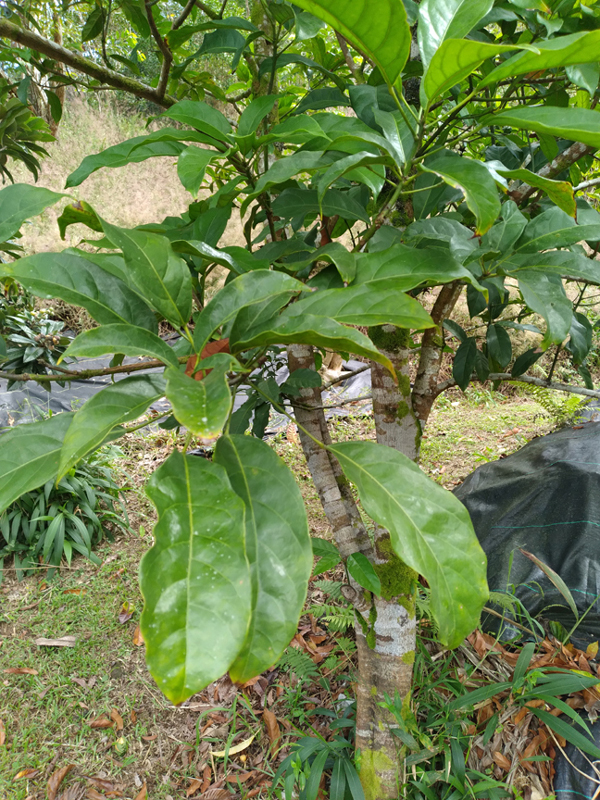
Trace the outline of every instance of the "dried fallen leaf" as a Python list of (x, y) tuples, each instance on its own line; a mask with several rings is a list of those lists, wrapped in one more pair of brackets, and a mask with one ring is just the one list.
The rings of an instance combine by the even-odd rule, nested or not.
[(59, 787), (62, 782), (68, 773), (74, 768), (75, 764), (69, 764), (54, 772), (49, 779), (47, 785), (47, 800), (55, 800)]
[(137, 721), (137, 715), (135, 709), (132, 709), (130, 713), (130, 718), (132, 723), (135, 724)]
[(201, 787), (203, 782), (201, 779), (195, 778), (191, 782), (186, 792), (186, 797), (190, 797), (197, 792), (197, 790)]
[(157, 736), (155, 735), (149, 735), (147, 736), (143, 736), (141, 737), (143, 741), (149, 742), (153, 741), (157, 739)]
[(271, 745), (271, 753), (273, 754), (277, 751), (281, 735), (281, 731), (275, 715), (273, 712), (266, 708), (265, 707), (263, 714), (263, 719), (265, 726)]
[(91, 721), (89, 724), (92, 729), (102, 729), (111, 728), (115, 724), (113, 720), (109, 719), (106, 715), (101, 715), (101, 716)]
[(1, 718), (0, 721), (0, 746), (4, 745), (6, 741), (6, 731), (4, 723)]
[(598, 640), (589, 644), (586, 650), (585, 654), (588, 659), (592, 659), (596, 658), (599, 649), (599, 645)]
[(116, 708), (113, 708), (111, 712), (110, 717), (116, 724), (117, 731), (122, 731), (124, 726), (123, 719), (119, 713)]
[(234, 755), (241, 752), (250, 746), (255, 737), (257, 733), (256, 732), (240, 743), (232, 747), (227, 750), (219, 751), (212, 751), (212, 755), (215, 757), (225, 757), (227, 753), (230, 756)]
[(144, 645), (144, 640), (140, 629), (140, 625), (138, 624), (135, 629), (133, 636), (133, 644), (138, 647)]
[(504, 755), (498, 751), (495, 751), (492, 755), (494, 762), (502, 769), (508, 772), (511, 768), (511, 763), (509, 759)]
[(127, 601), (123, 601), (118, 618), (119, 624), (125, 624), (132, 618), (135, 606)]
[(87, 589), (83, 588), (73, 588), (71, 589), (62, 590), (64, 594), (85, 595), (87, 593)]
[(27, 768), (18, 772), (13, 779), (13, 781), (20, 780), (24, 778), (32, 778), (38, 774), (40, 770), (31, 768)]
[(23, 674), (34, 675), (34, 676), (39, 674), (37, 670), (29, 668), (8, 668), (3, 670), (4, 673), (11, 674)]
[(84, 679), (73, 676), (71, 676), (71, 681), (75, 683), (85, 689), (89, 689), (93, 687), (98, 679), (94, 676), (87, 681)]
[(88, 787), (86, 794), (87, 800), (106, 800), (106, 796), (99, 793), (96, 789), (92, 787)]
[(58, 800), (82, 800), (84, 794), (86, 790), (82, 784), (74, 784), (70, 786), (59, 796)]
[(136, 797), (135, 800), (146, 800), (147, 796), (147, 787), (146, 783), (144, 783), (140, 791)]
[(206, 792), (200, 795), (200, 800), (230, 800), (231, 795), (226, 789), (216, 788), (209, 788)]
[(111, 781), (100, 777), (85, 776), (89, 783), (94, 787), (108, 793), (116, 794), (120, 793), (118, 786)]
[(73, 636), (65, 636), (57, 639), (48, 639), (42, 637), (34, 640), (34, 642), (37, 646), (58, 647), (75, 647), (76, 643), (76, 638)]

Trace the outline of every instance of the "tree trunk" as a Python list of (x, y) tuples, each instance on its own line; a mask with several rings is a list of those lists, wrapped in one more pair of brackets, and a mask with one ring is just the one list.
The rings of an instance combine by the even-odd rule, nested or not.
[[(373, 638), (369, 642), (361, 627), (357, 625), (358, 667), (356, 748), (360, 755), (360, 775), (367, 800), (384, 800), (397, 797), (403, 780), (402, 754), (398, 742), (389, 730), (397, 724), (391, 714), (381, 706), (387, 695), (392, 701), (397, 691), (403, 702), (409, 702), (416, 642), (415, 598), (418, 575), (401, 561), (392, 549), (388, 532), (378, 526), (375, 531), (375, 553), (372, 561), (381, 582), (382, 595), (374, 600), (376, 615)], [(388, 325), (370, 329), (369, 334), (373, 342), (393, 363), (398, 379), (397, 385), (387, 370), (375, 361), (371, 365), (373, 409), (378, 443), (392, 447), (414, 460), (418, 459), (421, 435), (420, 424), (412, 408), (409, 372), (409, 333)]]

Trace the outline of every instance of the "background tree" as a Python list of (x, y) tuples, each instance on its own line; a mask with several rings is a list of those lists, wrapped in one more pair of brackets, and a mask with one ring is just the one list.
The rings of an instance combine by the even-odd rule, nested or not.
[[(417, 467), (421, 435), (436, 397), (453, 384), (465, 389), (471, 380), (552, 381), (525, 375), (545, 349), (567, 347), (588, 386), (570, 388), (594, 395), (585, 366), (592, 330), (565, 290), (565, 278), (585, 287), (600, 282), (595, 243), (600, 241), (600, 214), (579, 196), (600, 141), (596, 104), (600, 10), (595, 3), (495, 3), (491, 0), (425, 0), (420, 4), (388, 0), (370, 4), (301, 0), (261, 3), (226, 17), (227, 7), (190, 2), (174, 16), (168, 3), (147, 4), (128, 21), (144, 41), (152, 39), (161, 68), (153, 85), (107, 66), (98, 55), (81, 56), (19, 25), (19, 15), (0, 21), (0, 34), (82, 75), (161, 106), (178, 127), (165, 127), (87, 158), (67, 182), (77, 187), (94, 171), (165, 154), (176, 156), (181, 183), (196, 197), (205, 177), (213, 187), (209, 199), (192, 202), (185, 214), (133, 230), (118, 229), (87, 204), (66, 206), (59, 224), (83, 223), (102, 234), (99, 253), (37, 254), (2, 267), (31, 291), (83, 305), (101, 325), (76, 337), (67, 355), (147, 356), (166, 367), (163, 376), (131, 376), (107, 388), (76, 413), (17, 429), (0, 439), (0, 473), (6, 473), (0, 506), (58, 475), (166, 393), (175, 421), (206, 442), (217, 441), (212, 465), (177, 452), (152, 476), (148, 491), (159, 513), (155, 544), (142, 564), (143, 624), (150, 669), (162, 690), (177, 703), (228, 670), (234, 680), (245, 681), (272, 664), (294, 633), (310, 570), (310, 545), (299, 495), (287, 470), (261, 441), (270, 405), (292, 404), (307, 461), (348, 573), (347, 597), (356, 605), (359, 664), (357, 732), (361, 778), (368, 798), (397, 796), (398, 755), (384, 696), (409, 693), (415, 633), (415, 594), (419, 574), (430, 586), (432, 611), (442, 643), (455, 647), (475, 625), (486, 596), (484, 559), (464, 510), (454, 498), (426, 479)], [(370, 358), (377, 443), (331, 444), (314, 357), (324, 348)], [(198, 66), (204, 56), (231, 52), (236, 94), (219, 93)], [(245, 218), (246, 247), (218, 248), (220, 236), (237, 207)], [(286, 344), (291, 378), (280, 388), (269, 375), (269, 353)], [(540, 345), (514, 359), (510, 328), (539, 331)], [(468, 332), (452, 321), (452, 313), (465, 290), (473, 324)], [(207, 278), (218, 266), (230, 272), (224, 287), (212, 298), (205, 295)], [(171, 349), (156, 335), (156, 317), (168, 321), (182, 337)], [(440, 380), (440, 369), (454, 338), (453, 380)], [(376, 524), (370, 538), (349, 483)], [(226, 103), (227, 115), (199, 99), (212, 97)], [(34, 210), (12, 217), (11, 235)], [(282, 494), (290, 499), (285, 521), (278, 512)], [(233, 398), (244, 390), (244, 406), (232, 414)], [(36, 188), (20, 186), (20, 197), (35, 198)], [(298, 69), (303, 79), (292, 86), (288, 71)], [(419, 354), (415, 376), (409, 372), (414, 352)], [(35, 460), (24, 442), (36, 440)], [(22, 461), (14, 469), (15, 439)], [(41, 206), (60, 198), (36, 196)], [(104, 45), (105, 27), (95, 36)]]

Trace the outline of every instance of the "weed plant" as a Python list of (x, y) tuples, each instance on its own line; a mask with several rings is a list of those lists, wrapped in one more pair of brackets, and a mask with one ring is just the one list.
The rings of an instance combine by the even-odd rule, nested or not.
[(49, 576), (59, 567), (63, 557), (70, 566), (74, 551), (81, 554), (97, 565), (102, 563), (92, 550), (106, 537), (111, 538), (114, 528), (126, 532), (129, 528), (126, 509), (110, 463), (120, 453), (115, 446), (100, 451), (83, 460), (57, 483), (49, 481), (42, 487), (24, 494), (0, 516), (0, 584), (3, 577), (5, 559), (12, 556), (17, 577), (20, 581), (42, 565), (50, 566)]

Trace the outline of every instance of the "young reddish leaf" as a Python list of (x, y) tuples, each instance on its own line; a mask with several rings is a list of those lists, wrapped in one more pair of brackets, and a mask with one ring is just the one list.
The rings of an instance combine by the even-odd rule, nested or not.
[(113, 708), (111, 712), (110, 717), (116, 724), (117, 731), (122, 731), (124, 726), (123, 719), (119, 713), (116, 708)]
[(68, 773), (74, 768), (75, 764), (69, 764), (54, 772), (49, 779), (47, 785), (47, 800), (55, 800), (59, 787), (62, 782)]
[[(229, 338), (225, 338), (216, 341), (212, 341), (205, 345), (200, 356), (200, 360), (207, 358), (218, 353), (230, 353), (229, 342)], [(198, 370), (194, 376), (194, 372), (198, 359), (196, 355), (191, 355), (186, 364), (185, 374), (191, 377), (198, 381), (201, 380), (209, 374), (211, 370)]]
[(37, 675), (39, 674), (37, 670), (29, 668), (8, 668), (4, 669), (4, 673), (11, 674), (20, 674)]

